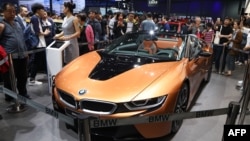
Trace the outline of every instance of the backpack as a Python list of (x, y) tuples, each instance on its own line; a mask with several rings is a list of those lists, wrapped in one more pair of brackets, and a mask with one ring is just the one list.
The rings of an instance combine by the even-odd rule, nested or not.
[(0, 73), (4, 73), (8, 71), (9, 67), (9, 63), (7, 54), (4, 48), (2, 48), (4, 47), (0, 45)]
[(24, 38), (26, 46), (28, 50), (31, 50), (37, 47), (39, 43), (39, 39), (37, 35), (32, 31), (31, 24), (27, 25), (27, 26), (24, 31)]

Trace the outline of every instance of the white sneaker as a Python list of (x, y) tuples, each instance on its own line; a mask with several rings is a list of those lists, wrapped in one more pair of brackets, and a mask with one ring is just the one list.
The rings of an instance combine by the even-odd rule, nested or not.
[(241, 87), (243, 86), (243, 80), (241, 80), (237, 82), (236, 86)]
[(29, 80), (28, 85), (32, 85), (30, 86), (35, 85), (42, 85), (43, 83), (39, 81), (33, 80), (31, 81), (30, 82)]

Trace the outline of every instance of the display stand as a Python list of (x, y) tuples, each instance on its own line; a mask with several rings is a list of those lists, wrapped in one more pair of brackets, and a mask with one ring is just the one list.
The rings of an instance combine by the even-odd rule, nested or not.
[(63, 68), (64, 64), (64, 51), (70, 44), (70, 42), (68, 41), (59, 41), (57, 40), (53, 42), (46, 48), (46, 53), (47, 67), (48, 79), (49, 89), (49, 93), (52, 94), (52, 92), (53, 80), (56, 74)]

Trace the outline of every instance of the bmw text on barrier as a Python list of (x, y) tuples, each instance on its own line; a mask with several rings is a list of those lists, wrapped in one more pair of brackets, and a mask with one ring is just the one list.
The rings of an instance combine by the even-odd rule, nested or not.
[(200, 117), (205, 117), (213, 115), (213, 111), (205, 111), (201, 112), (197, 112), (196, 116), (197, 118)]
[(204, 117), (217, 116), (230, 113), (229, 108), (222, 108), (218, 109), (209, 110), (201, 111), (196, 111), (181, 113), (167, 114), (161, 115), (143, 116), (133, 117), (114, 119), (91, 119), (90, 122), (90, 128), (100, 128), (117, 126), (121, 126), (137, 124), (150, 123), (162, 122), (180, 120), (194, 118), (200, 118)]
[(54, 118), (58, 118), (58, 113), (55, 111), (47, 107), (45, 107), (45, 109), (46, 113), (54, 117)]
[(168, 121), (169, 115), (162, 115), (158, 116), (150, 116), (149, 118), (149, 122), (148, 120), (149, 123), (154, 122), (159, 122)]
[(117, 122), (117, 119), (113, 119), (109, 120), (95, 120), (94, 119), (93, 124), (94, 129), (96, 126), (96, 128), (101, 127), (105, 127), (116, 126)]

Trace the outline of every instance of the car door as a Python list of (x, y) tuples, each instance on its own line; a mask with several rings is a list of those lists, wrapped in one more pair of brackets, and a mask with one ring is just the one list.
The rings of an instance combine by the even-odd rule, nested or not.
[(199, 42), (201, 49), (203, 53), (211, 54), (210, 56), (208, 55), (204, 55), (200, 54), (199, 57), (199, 61), (201, 62), (200, 64), (201, 78), (204, 78), (208, 71), (210, 71), (211, 68), (212, 70), (212, 48), (210, 48), (204, 40), (199, 40)]
[(190, 95), (192, 98), (198, 89), (203, 78), (201, 77), (202, 75), (202, 70), (201, 66), (202, 66), (205, 60), (199, 56), (199, 54), (202, 48), (201, 44), (199, 43), (199, 39), (194, 35), (189, 35), (187, 41), (187, 51), (186, 49), (187, 56), (189, 59), (188, 63), (187, 64), (187, 69), (186, 67), (188, 77), (190, 81)]

